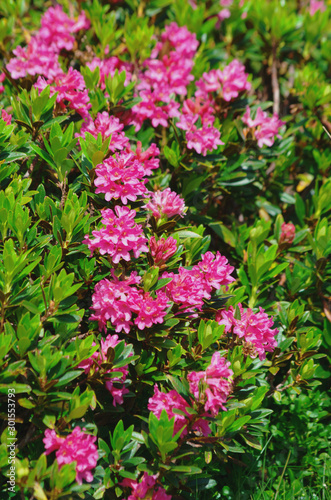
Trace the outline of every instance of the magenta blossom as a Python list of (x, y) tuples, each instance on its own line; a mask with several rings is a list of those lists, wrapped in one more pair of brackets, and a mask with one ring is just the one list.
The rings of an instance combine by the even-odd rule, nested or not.
[(95, 312), (91, 315), (90, 319), (98, 321), (100, 330), (103, 329), (106, 331), (107, 321), (111, 321), (117, 332), (124, 330), (128, 334), (134, 323), (141, 330), (151, 327), (154, 324), (163, 323), (168, 307), (168, 298), (163, 291), (156, 291), (156, 298), (154, 298), (147, 292), (132, 286), (140, 282), (141, 278), (134, 272), (131, 273), (130, 277), (124, 280), (119, 280), (112, 271), (112, 280), (103, 279), (95, 287), (94, 293), (92, 296), (92, 308)]
[(273, 319), (268, 316), (261, 307), (258, 313), (253, 313), (252, 309), (249, 308), (244, 311), (242, 306), (239, 302), (240, 319), (235, 319), (235, 309), (231, 306), (226, 310), (219, 310), (216, 316), (216, 320), (221, 325), (225, 325), (225, 332), (227, 333), (231, 331), (239, 337), (244, 339), (244, 350), (250, 357), (254, 358), (258, 355), (260, 360), (266, 359), (266, 352), (271, 352), (278, 346), (275, 337), (278, 333), (278, 329), (272, 329), (273, 324)]
[(279, 239), (279, 243), (285, 243), (289, 244), (289, 245), (293, 243), (295, 236), (295, 226), (291, 223), (283, 223), (281, 227), (281, 234)]
[(127, 207), (121, 207), (117, 205), (114, 213), (112, 209), (105, 209), (101, 211), (102, 215), (102, 224), (105, 226), (98, 230), (91, 231), (94, 238), (93, 240), (87, 235), (83, 241), (89, 248), (92, 254), (97, 249), (102, 255), (109, 254), (113, 262), (116, 264), (122, 259), (129, 262), (131, 259), (131, 250), (136, 259), (143, 252), (148, 252), (147, 242), (147, 238), (144, 236), (142, 226), (135, 223), (134, 219), (136, 215), (136, 210), (131, 210)]
[[(174, 435), (181, 431), (182, 431), (181, 435), (184, 436), (188, 433), (187, 427), (192, 419), (192, 414), (186, 409), (191, 409), (193, 404), (193, 400), (191, 401), (191, 405), (179, 394), (174, 390), (172, 390), (167, 393), (161, 392), (155, 383), (154, 390), (154, 395), (149, 399), (148, 408), (157, 418), (160, 418), (162, 411), (165, 410), (169, 419), (174, 418)], [(190, 425), (192, 429), (200, 432), (206, 437), (211, 431), (207, 421), (200, 418)], [(180, 414), (174, 412), (173, 410), (181, 410)]]
[(164, 265), (166, 261), (174, 255), (177, 249), (177, 241), (173, 238), (171, 236), (166, 239), (161, 237), (157, 242), (154, 236), (152, 236), (149, 241), (150, 248), (151, 254), (153, 258), (156, 265), (160, 266)]
[(275, 137), (281, 138), (281, 135), (279, 135), (279, 130), (281, 126), (285, 123), (279, 119), (277, 114), (275, 114), (271, 117), (268, 117), (267, 113), (263, 111), (260, 107), (257, 110), (255, 119), (251, 119), (251, 110), (247, 105), (246, 111), (242, 119), (242, 120), (249, 128), (254, 137), (257, 141), (259, 147), (262, 148), (264, 144), (270, 147), (273, 145)]
[(171, 496), (166, 494), (166, 492), (163, 487), (156, 484), (157, 479), (157, 475), (150, 476), (146, 471), (143, 475), (139, 483), (137, 480), (126, 478), (119, 484), (125, 488), (131, 488), (132, 492), (128, 499), (129, 500), (138, 500), (142, 499), (159, 500), (171, 500)]
[(109, 147), (110, 151), (114, 153), (116, 151), (126, 149), (129, 145), (129, 141), (123, 131), (124, 126), (117, 117), (111, 116), (105, 111), (101, 113), (98, 113), (94, 122), (90, 116), (87, 117), (82, 125), (80, 133), (76, 134), (76, 137), (81, 137), (85, 138), (86, 132), (87, 132), (97, 138), (99, 133), (101, 134), (103, 140), (111, 136)]
[[(107, 361), (107, 352), (110, 347), (114, 348), (120, 341), (117, 335), (108, 335), (105, 340), (101, 340), (101, 352), (96, 352), (89, 358), (81, 362), (77, 367), (85, 370), (85, 374), (89, 374), (93, 367), (94, 372), (99, 371), (102, 363)], [(113, 405), (116, 406), (116, 404), (123, 405), (123, 396), (130, 391), (126, 388), (125, 389), (124, 383), (128, 374), (128, 365), (122, 366), (124, 367), (107, 369), (104, 373), (121, 372), (122, 376), (112, 377), (107, 379), (105, 385), (107, 389), (113, 397)], [(91, 345), (96, 345), (94, 341)], [(121, 387), (117, 387), (120, 383)], [(113, 386), (115, 382), (116, 386)]]
[(41, 27), (38, 33), (38, 38), (46, 45), (51, 48), (56, 52), (60, 52), (61, 48), (69, 51), (73, 49), (75, 40), (74, 36), (71, 34), (82, 30), (86, 30), (90, 27), (90, 22), (86, 17), (84, 11), (82, 11), (77, 20), (68, 17), (63, 11), (61, 5), (57, 5), (54, 7), (50, 7), (45, 13), (41, 21)]
[(85, 87), (85, 82), (83, 77), (78, 71), (73, 69), (70, 67), (67, 74), (63, 73), (55, 77), (54, 79), (46, 80), (43, 77), (39, 77), (35, 85), (36, 88), (40, 91), (44, 90), (45, 87), (50, 84), (56, 84), (51, 86), (50, 91), (50, 95), (52, 95), (56, 92), (58, 92), (56, 100), (62, 109), (66, 110), (68, 101), (68, 107), (75, 110), (84, 118), (88, 115), (88, 111), (92, 106), (89, 100), (88, 92)]
[(105, 193), (106, 202), (112, 199), (121, 199), (122, 203), (126, 205), (130, 201), (136, 201), (139, 196), (144, 195), (147, 191), (145, 185), (146, 179), (142, 179), (146, 174), (143, 162), (137, 159), (137, 155), (131, 152), (124, 152), (120, 153), (116, 153), (116, 158), (111, 157), (104, 160), (103, 163), (98, 165), (96, 169), (96, 178), (94, 183), (97, 188), (95, 193)]
[(164, 217), (170, 218), (176, 215), (184, 216), (185, 210), (185, 204), (183, 199), (169, 188), (164, 189), (166, 190), (153, 192), (150, 201), (143, 207), (152, 211), (153, 215), (156, 219), (160, 219)]
[(215, 92), (221, 96), (226, 102), (238, 97), (239, 93), (251, 89), (251, 84), (248, 80), (248, 75), (245, 71), (244, 65), (235, 59), (222, 70), (212, 70), (208, 73), (204, 73), (202, 78), (196, 82), (198, 89), (195, 95), (198, 97), (202, 97), (205, 99), (209, 99), (209, 94)]
[(224, 405), (231, 391), (232, 387), (231, 379), (233, 372), (230, 368), (230, 362), (227, 362), (226, 359), (220, 356), (219, 352), (215, 352), (212, 357), (210, 364), (205, 371), (195, 372), (194, 371), (188, 374), (187, 378), (190, 383), (190, 390), (197, 401), (203, 404), (206, 412), (210, 411), (213, 416), (217, 416), (220, 409), (226, 410)]
[(324, 1), (322, 0), (321, 1), (317, 0), (310, 0), (309, 10), (310, 16), (312, 16), (318, 11), (324, 12), (326, 10), (326, 6)]
[(46, 455), (56, 450), (56, 457), (60, 468), (65, 464), (76, 462), (76, 480), (80, 485), (84, 479), (88, 482), (92, 482), (93, 476), (91, 472), (96, 466), (98, 458), (98, 453), (96, 445), (94, 444), (97, 438), (95, 436), (82, 432), (79, 427), (75, 427), (71, 434), (63, 438), (57, 436), (55, 430), (46, 429), (43, 441), (46, 449)]
[(8, 113), (3, 109), (1, 111), (1, 116), (2, 120), (7, 124), (5, 125), (9, 125), (11, 124), (12, 116), (12, 115)]

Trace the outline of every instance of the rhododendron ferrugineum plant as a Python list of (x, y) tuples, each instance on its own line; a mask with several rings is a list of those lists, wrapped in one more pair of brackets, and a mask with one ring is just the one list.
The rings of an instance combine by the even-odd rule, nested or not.
[[(329, 149), (324, 130), (329, 131), (329, 86), (320, 69), (326, 68), (327, 34), (320, 36), (320, 26), (328, 26), (330, 10), (324, 2), (233, 1), (127, 2), (78, 1), (49, 6), (37, 0), (13, 4), (0, 1), (0, 39), (2, 66), (0, 70), (0, 319), (0, 391), (16, 413), (16, 425), (10, 412), (0, 443), (0, 466), (11, 479), (3, 484), (10, 498), (106, 498), (167, 500), (196, 498), (217, 500), (227, 494), (223, 487), (239, 475), (235, 467), (259, 465), (266, 434), (285, 413), (284, 400), (297, 408), (296, 399), (317, 388), (315, 374), (326, 377), (322, 351), (328, 343), (328, 331), (330, 211)], [(231, 498), (249, 499), (241, 485), (232, 486)], [(13, 440), (16, 458), (12, 461), (7, 440)], [(273, 432), (275, 450), (283, 433)], [(317, 65), (309, 54), (320, 55)], [(296, 433), (288, 431), (288, 443)]]

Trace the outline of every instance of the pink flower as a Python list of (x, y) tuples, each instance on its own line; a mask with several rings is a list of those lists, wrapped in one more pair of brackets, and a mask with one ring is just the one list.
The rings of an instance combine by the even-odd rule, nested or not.
[(279, 244), (285, 243), (289, 244), (289, 245), (293, 243), (295, 236), (295, 226), (291, 223), (283, 223), (281, 227), (281, 234), (279, 240)]
[(202, 260), (190, 270), (180, 267), (177, 274), (164, 272), (161, 278), (167, 278), (171, 277), (172, 281), (167, 284), (165, 288), (167, 294), (170, 300), (179, 305), (188, 312), (196, 308), (200, 309), (204, 303), (204, 299), (210, 299), (214, 289), (218, 289), (222, 286), (226, 286), (235, 280), (230, 274), (233, 272), (234, 268), (227, 264), (228, 260), (217, 252), (216, 257), (212, 252), (208, 252), (202, 256)]
[(222, 286), (226, 286), (236, 279), (229, 275), (234, 271), (234, 267), (229, 265), (228, 264), (228, 260), (217, 251), (216, 256), (210, 251), (201, 256), (201, 261), (197, 265), (193, 267), (192, 271), (196, 270), (203, 274), (204, 279), (206, 283), (207, 287), (218, 289)]
[(233, 374), (233, 370), (229, 369), (230, 363), (226, 361), (226, 359), (220, 356), (219, 352), (215, 352), (212, 357), (211, 364), (207, 367), (206, 371), (194, 372), (190, 372), (187, 377), (190, 383), (190, 390), (197, 401), (203, 404), (206, 412), (210, 411), (214, 417), (218, 414), (220, 409), (227, 410), (224, 406), (232, 387), (232, 384), (230, 378)]
[(66, 110), (67, 102), (70, 109), (75, 109), (84, 119), (88, 114), (88, 110), (92, 106), (89, 100), (88, 92), (85, 87), (85, 82), (83, 76), (76, 70), (74, 70), (70, 67), (67, 74), (63, 73), (55, 77), (53, 81), (51, 80), (46, 81), (43, 77), (39, 77), (35, 85), (36, 88), (41, 91), (48, 85), (55, 82), (55, 86), (51, 86), (50, 95), (52, 95), (56, 92), (58, 92), (56, 100), (63, 110)]
[(195, 127), (190, 131), (186, 133), (187, 145), (187, 149), (194, 149), (199, 154), (206, 156), (208, 152), (218, 148), (219, 145), (225, 145), (220, 139), (220, 132), (215, 127), (211, 126), (203, 126), (200, 130)]
[(164, 265), (166, 261), (172, 257), (175, 253), (177, 249), (177, 241), (173, 238), (171, 236), (166, 239), (161, 237), (157, 242), (154, 236), (152, 236), (149, 241), (150, 249), (155, 264), (160, 266)]
[(1, 83), (5, 80), (6, 76), (4, 72), (3, 72), (1, 73), (0, 73), (0, 94), (4, 92), (4, 87), (5, 86), (1, 85)]
[(278, 329), (272, 329), (273, 324), (273, 319), (268, 317), (268, 316), (261, 307), (258, 313), (253, 313), (252, 309), (249, 308), (245, 311), (239, 302), (240, 319), (234, 318), (235, 310), (231, 305), (228, 310), (219, 310), (216, 316), (216, 320), (220, 325), (224, 324), (226, 333), (231, 331), (240, 338), (244, 338), (245, 342), (244, 347), (245, 351), (253, 358), (258, 355), (260, 360), (264, 360), (266, 357), (266, 351), (271, 352), (278, 346), (275, 337), (278, 333)]
[(105, 193), (105, 200), (109, 201), (114, 198), (121, 199), (122, 203), (126, 205), (130, 201), (136, 201), (138, 197), (146, 193), (145, 180), (142, 179), (146, 174), (144, 165), (141, 161), (137, 159), (137, 154), (130, 152), (124, 152), (122, 153), (116, 153), (116, 158), (111, 157), (104, 160), (102, 164), (98, 165), (96, 169), (96, 178), (94, 183), (97, 188), (95, 193)]
[(154, 298), (148, 293), (131, 285), (139, 283), (141, 279), (137, 274), (133, 272), (130, 277), (122, 281), (118, 280), (112, 271), (112, 280), (103, 279), (95, 287), (94, 293), (92, 296), (92, 308), (95, 312), (89, 319), (98, 321), (99, 325), (99, 329), (104, 329), (106, 332), (107, 321), (110, 321), (115, 327), (117, 333), (123, 330), (128, 334), (134, 323), (141, 330), (151, 327), (153, 324), (162, 323), (167, 312), (168, 304), (168, 298), (163, 291), (156, 292), (156, 298)]
[(148, 498), (152, 500), (171, 500), (172, 496), (167, 495), (163, 487), (156, 485), (157, 475), (149, 476), (147, 472), (144, 472), (143, 476), (140, 482), (139, 481), (126, 478), (119, 484), (123, 487), (128, 487), (132, 489), (132, 494), (128, 498), (128, 500), (135, 500), (144, 499)]
[(141, 293), (134, 285), (140, 282), (141, 278), (137, 276), (137, 272), (132, 272), (130, 277), (120, 280), (116, 277), (112, 270), (112, 280), (104, 279), (96, 284), (92, 298), (92, 308), (95, 312), (91, 315), (90, 320), (98, 321), (99, 329), (106, 331), (107, 327), (107, 322), (111, 321), (117, 333), (123, 330), (128, 334), (133, 323), (131, 320), (132, 316), (132, 311), (130, 306), (136, 297), (137, 299)]
[[(93, 366), (95, 372), (99, 371), (102, 362), (107, 362), (107, 352), (110, 347), (114, 348), (120, 341), (117, 335), (108, 335), (105, 340), (101, 340), (101, 352), (96, 352), (89, 358), (81, 362), (77, 367), (84, 369), (85, 373), (88, 374)], [(122, 372), (122, 376), (112, 377), (107, 380), (106, 381), (105, 385), (107, 389), (111, 394), (113, 398), (113, 405), (119, 404), (123, 404), (123, 396), (130, 391), (126, 388), (125, 389), (124, 383), (128, 374), (128, 366), (126, 365), (119, 368), (112, 368), (105, 371), (105, 373)], [(118, 387), (119, 383), (123, 386)], [(93, 341), (92, 345), (96, 345)], [(114, 385), (115, 382), (116, 388)]]
[(153, 170), (158, 168), (160, 160), (156, 157), (160, 154), (160, 151), (156, 145), (156, 144), (152, 143), (146, 151), (142, 151), (142, 143), (138, 140), (136, 150), (135, 152), (130, 151), (134, 154), (134, 159), (141, 163), (144, 168), (144, 175), (147, 176), (151, 175)]
[(43, 43), (54, 50), (56, 52), (60, 52), (61, 49), (72, 50), (74, 45), (75, 39), (72, 34), (83, 29), (86, 30), (90, 27), (90, 22), (86, 17), (84, 11), (82, 11), (77, 21), (68, 17), (63, 11), (61, 5), (57, 5), (54, 7), (50, 7), (45, 13), (41, 21), (41, 27), (39, 31), (38, 36)]
[(19, 45), (13, 50), (13, 54), (17, 57), (12, 58), (6, 66), (13, 79), (23, 78), (29, 75), (35, 76), (36, 75), (42, 75), (49, 79), (52, 79), (63, 73), (58, 62), (58, 55), (49, 47), (41, 42), (38, 37), (32, 37), (27, 47), (23, 48)]
[[(165, 410), (169, 419), (174, 418), (174, 435), (182, 430), (181, 436), (185, 436), (188, 432), (187, 427), (193, 415), (186, 410), (191, 407), (184, 398), (174, 390), (169, 391), (168, 393), (164, 393), (159, 390), (155, 383), (154, 390), (154, 395), (149, 399), (148, 408), (157, 418), (160, 418), (163, 409)], [(192, 430), (197, 430), (202, 432), (206, 437), (211, 431), (207, 422), (200, 418), (192, 425)], [(174, 413), (174, 410), (180, 410), (183, 414)]]
[(170, 273), (166, 272), (162, 274), (162, 278), (172, 278), (172, 281), (167, 284), (165, 288), (166, 289), (166, 293), (170, 300), (182, 307), (180, 308), (189, 312), (196, 308), (201, 308), (203, 304), (203, 299), (210, 299), (210, 292), (209, 294), (210, 287), (206, 288), (205, 282), (201, 273), (186, 269), (182, 267), (179, 267), (178, 274)]
[(101, 113), (98, 113), (96, 119), (93, 121), (89, 115), (83, 122), (80, 133), (76, 134), (76, 137), (85, 137), (86, 132), (88, 132), (96, 138), (100, 132), (103, 140), (111, 136), (109, 147), (110, 151), (114, 152), (117, 150), (121, 150), (126, 149), (129, 145), (129, 141), (124, 132), (123, 131), (124, 125), (120, 123), (119, 119), (113, 116), (111, 116), (105, 111)]
[(196, 84), (198, 88), (195, 95), (198, 97), (202, 97), (208, 99), (210, 92), (217, 92), (226, 102), (238, 97), (239, 93), (251, 89), (251, 85), (248, 81), (248, 75), (245, 71), (244, 65), (237, 60), (233, 60), (230, 64), (226, 66), (223, 70), (212, 70), (208, 73), (204, 73), (202, 79), (198, 80)]
[(185, 210), (185, 204), (183, 199), (169, 188), (164, 189), (166, 190), (153, 192), (150, 201), (143, 207), (152, 211), (153, 215), (156, 219), (160, 219), (165, 216), (168, 218), (172, 217), (176, 215), (183, 217)]
[(164, 292), (159, 291), (155, 300), (147, 293), (137, 296), (134, 301), (130, 306), (132, 311), (137, 312), (137, 317), (134, 322), (140, 330), (144, 329), (158, 323), (162, 324), (165, 316), (167, 312), (167, 308), (169, 300)]
[(126, 207), (115, 206), (115, 213), (110, 209), (105, 209), (101, 211), (102, 215), (102, 224), (105, 226), (99, 230), (92, 231), (93, 241), (87, 234), (83, 242), (87, 244), (92, 254), (97, 248), (101, 255), (109, 254), (113, 262), (117, 264), (122, 259), (129, 262), (131, 258), (130, 252), (132, 251), (135, 258), (138, 258), (142, 252), (148, 252), (148, 247), (146, 246), (147, 240), (143, 233), (142, 226), (135, 223), (134, 219), (137, 212)]
[(6, 125), (10, 125), (11, 124), (12, 116), (3, 109), (1, 111), (1, 115), (2, 121), (3, 119), (6, 124)]
[(323, 12), (326, 10), (326, 6), (323, 0), (322, 1), (314, 0), (310, 0), (310, 4), (309, 9), (310, 16), (313, 16), (319, 9), (322, 13)]
[(45, 445), (46, 455), (56, 450), (56, 457), (60, 468), (65, 464), (76, 462), (76, 480), (80, 485), (84, 479), (88, 482), (92, 482), (93, 476), (90, 471), (97, 466), (98, 455), (97, 448), (95, 444), (97, 437), (82, 432), (79, 427), (75, 427), (71, 434), (63, 438), (59, 438), (53, 430), (46, 429), (43, 441)]
[(56, 450), (59, 449), (62, 444), (65, 440), (65, 438), (61, 438), (56, 434), (55, 430), (46, 429), (45, 432), (45, 436), (43, 440), (45, 447), (46, 451), (46, 455), (47, 455)]
[(251, 110), (247, 105), (246, 111), (242, 119), (243, 123), (245, 123), (249, 128), (254, 137), (257, 141), (259, 147), (262, 148), (264, 144), (270, 147), (273, 145), (275, 136), (281, 139), (281, 135), (278, 133), (281, 126), (285, 123), (279, 119), (277, 114), (275, 114), (271, 117), (268, 117), (267, 113), (262, 111), (260, 107), (257, 110), (255, 119), (252, 119), (250, 114)]

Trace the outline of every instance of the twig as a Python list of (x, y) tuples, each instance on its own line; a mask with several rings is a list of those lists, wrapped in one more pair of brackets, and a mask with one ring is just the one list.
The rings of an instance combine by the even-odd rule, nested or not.
[(277, 45), (276, 41), (273, 41), (272, 48), (272, 58), (271, 77), (272, 81), (273, 99), (274, 102), (273, 107), (273, 112), (278, 115), (279, 115), (280, 105), (280, 91), (278, 79), (277, 62)]

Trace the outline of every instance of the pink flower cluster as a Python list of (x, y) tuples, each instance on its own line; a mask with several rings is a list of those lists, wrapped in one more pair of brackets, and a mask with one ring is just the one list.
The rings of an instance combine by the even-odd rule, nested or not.
[[(198, 97), (194, 100), (192, 99), (188, 99), (184, 101), (180, 118), (176, 125), (179, 128), (186, 131), (187, 149), (195, 149), (197, 153), (206, 156), (207, 152), (217, 148), (220, 145), (224, 144), (220, 139), (220, 131), (213, 126), (215, 120), (214, 111), (211, 100), (204, 101), (204, 99)], [(200, 117), (201, 127), (197, 128), (196, 124)]]
[(33, 36), (25, 49), (19, 46), (12, 51), (16, 57), (12, 58), (7, 65), (7, 69), (11, 74), (12, 78), (16, 79), (30, 75), (44, 75), (46, 78), (51, 79), (62, 74), (58, 59), (59, 54), (62, 49), (69, 50), (73, 49), (75, 41), (73, 34), (81, 30), (89, 29), (90, 23), (82, 10), (77, 20), (68, 17), (63, 11), (61, 5), (57, 5), (48, 9), (42, 18), (40, 30)]
[[(213, 93), (216, 93), (226, 101), (238, 97), (239, 93), (245, 90), (249, 90), (251, 86), (247, 79), (244, 66), (238, 60), (234, 60), (222, 71), (219, 69), (204, 73), (202, 78), (196, 82), (197, 90), (195, 94), (195, 99), (188, 99), (184, 102), (181, 115), (177, 127), (186, 131), (187, 149), (194, 149), (199, 154), (206, 156), (207, 152), (218, 148), (218, 146), (224, 144), (220, 139), (220, 133), (218, 129), (214, 127), (215, 117), (215, 102)], [(199, 120), (201, 125), (197, 126)]]
[(217, 93), (218, 96), (223, 98), (227, 102), (238, 97), (239, 93), (250, 90), (251, 88), (251, 84), (248, 80), (248, 75), (245, 71), (244, 65), (235, 59), (222, 70), (218, 69), (203, 74), (202, 78), (196, 82), (198, 89), (195, 95), (203, 98), (208, 101), (211, 93)]
[(93, 478), (91, 470), (96, 467), (98, 456), (97, 446), (94, 444), (97, 438), (95, 436), (82, 432), (79, 427), (75, 427), (71, 434), (65, 437), (65, 438), (57, 436), (55, 430), (45, 429), (45, 436), (43, 440), (47, 455), (56, 450), (56, 457), (60, 468), (65, 464), (69, 464), (76, 460), (76, 480), (80, 485), (84, 479), (88, 482), (92, 482)]
[(125, 488), (130, 488), (132, 491), (131, 495), (128, 498), (128, 500), (138, 500), (142, 499), (159, 500), (171, 500), (171, 496), (166, 494), (166, 492), (163, 487), (156, 484), (157, 480), (157, 475), (150, 476), (146, 471), (143, 475), (140, 482), (127, 478), (126, 478), (119, 484)]
[[(101, 340), (101, 352), (96, 352), (89, 358), (81, 362), (77, 367), (85, 370), (85, 374), (90, 374), (91, 369), (95, 372), (99, 371), (101, 364), (107, 361), (107, 352), (110, 347), (114, 348), (120, 341), (117, 335), (108, 335), (105, 340)], [(122, 367), (109, 369), (104, 373), (120, 372), (123, 374), (119, 377), (107, 378), (105, 385), (107, 389), (113, 397), (113, 405), (116, 406), (116, 404), (123, 405), (123, 396), (130, 391), (126, 388), (125, 389), (124, 383), (128, 374), (128, 366), (126, 365)], [(123, 387), (117, 387), (120, 383)], [(91, 345), (96, 345), (94, 341)], [(116, 386), (113, 386), (115, 382)]]
[(186, 95), (187, 91), (186, 86), (194, 79), (191, 73), (193, 66), (193, 58), (197, 49), (198, 45), (195, 34), (190, 33), (186, 27), (179, 27), (173, 22), (166, 28), (152, 53), (151, 58), (144, 62), (145, 69), (139, 73), (140, 83), (136, 86), (143, 101), (133, 107), (133, 122), (136, 126), (136, 130), (140, 129), (143, 122), (148, 118), (151, 122), (153, 127), (160, 125), (167, 127), (169, 118), (178, 117), (180, 112), (178, 112), (179, 104), (174, 100), (173, 95)]
[(1, 73), (0, 74), (0, 94), (4, 92), (4, 87), (5, 86), (1, 85), (4, 80), (5, 80), (6, 76), (4, 72), (3, 72)]
[[(233, 372), (230, 368), (230, 362), (227, 362), (225, 358), (221, 357), (219, 352), (215, 352), (212, 357), (211, 362), (205, 371), (195, 372), (190, 372), (187, 376), (189, 383), (192, 396), (190, 405), (176, 390), (172, 390), (167, 393), (160, 392), (156, 384), (154, 388), (154, 394), (149, 400), (148, 409), (151, 411), (159, 418), (164, 409), (170, 419), (174, 417), (174, 435), (182, 429), (182, 437), (188, 433), (187, 427), (191, 421), (191, 429), (199, 431), (204, 435), (208, 435), (211, 431), (207, 421), (200, 417), (217, 416), (220, 409), (226, 411), (224, 405), (232, 389), (232, 384), (231, 379)], [(187, 410), (193, 407), (199, 411), (198, 417)], [(181, 413), (173, 412), (180, 409)]]
[[(99, 282), (95, 287), (94, 293), (92, 297), (92, 308), (95, 312), (91, 315), (90, 319), (98, 321), (99, 329), (104, 329), (106, 332), (107, 321), (111, 321), (117, 332), (123, 330), (128, 334), (133, 323), (141, 330), (152, 326), (153, 324), (162, 323), (167, 312), (168, 302), (167, 296), (161, 291), (156, 292), (155, 300), (149, 293), (145, 293), (141, 290), (132, 285), (138, 284), (141, 279), (136, 272), (132, 272), (130, 277), (120, 280), (116, 277), (112, 271), (112, 280), (104, 279)], [(132, 321), (133, 314), (137, 317)]]
[(147, 239), (143, 233), (142, 226), (135, 223), (134, 219), (137, 212), (126, 207), (115, 206), (115, 213), (110, 209), (105, 209), (101, 211), (102, 215), (102, 223), (105, 227), (91, 232), (95, 239), (92, 239), (87, 235), (83, 241), (89, 248), (92, 254), (96, 249), (103, 255), (108, 253), (114, 263), (118, 264), (121, 259), (127, 261), (131, 260), (130, 252), (132, 251), (135, 258), (138, 258), (142, 252), (148, 252)]
[(309, 10), (310, 16), (312, 16), (318, 11), (324, 12), (326, 10), (326, 6), (324, 0), (318, 1), (320, 0), (310, 0)]
[(157, 242), (154, 236), (152, 236), (149, 241), (150, 248), (151, 254), (154, 260), (154, 263), (159, 266), (163, 266), (167, 260), (169, 260), (175, 253), (177, 249), (177, 241), (173, 238), (171, 236), (166, 239), (161, 237)]
[(285, 243), (289, 244), (289, 245), (293, 243), (295, 236), (295, 226), (291, 223), (283, 223), (281, 227), (281, 232), (280, 236), (279, 241), (280, 244)]
[(3, 109), (1, 111), (1, 115), (2, 121), (3, 119), (6, 124), (6, 125), (10, 125), (11, 124), (12, 116)]
[(97, 188), (95, 193), (105, 193), (105, 199), (109, 201), (114, 198), (121, 199), (122, 203), (126, 205), (130, 201), (136, 201), (138, 197), (146, 193), (147, 191), (145, 184), (147, 180), (144, 177), (151, 174), (153, 169), (158, 167), (159, 161), (155, 156), (160, 153), (158, 149), (153, 143), (147, 151), (143, 152), (142, 151), (140, 142), (135, 153), (129, 150), (121, 153), (116, 153), (116, 158), (111, 157), (104, 160), (102, 164), (98, 165), (96, 169), (96, 178), (94, 183)]
[(74, 109), (76, 111), (84, 118), (88, 116), (88, 111), (92, 106), (89, 100), (88, 92), (85, 86), (85, 82), (83, 77), (79, 71), (75, 70), (70, 67), (67, 74), (63, 73), (47, 80), (43, 77), (39, 77), (35, 85), (35, 86), (40, 92), (48, 85), (55, 83), (50, 89), (50, 95), (53, 95), (57, 91), (58, 93), (56, 101), (64, 111), (66, 109), (68, 103), (70, 109)]
[(215, 352), (212, 357), (210, 364), (205, 371), (195, 372), (194, 371), (188, 374), (187, 378), (190, 384), (190, 391), (194, 396), (196, 400), (203, 404), (206, 412), (211, 411), (209, 412), (214, 416), (218, 415), (220, 409), (227, 411), (224, 405), (231, 391), (232, 386), (230, 378), (233, 374), (233, 370), (229, 369), (231, 362), (227, 362), (225, 358), (221, 357), (219, 352)]
[(240, 319), (235, 319), (235, 310), (231, 305), (228, 310), (219, 310), (216, 316), (216, 320), (221, 325), (225, 325), (225, 332), (227, 333), (232, 332), (240, 338), (243, 338), (245, 342), (244, 346), (246, 351), (252, 358), (258, 355), (260, 360), (264, 360), (266, 357), (266, 352), (272, 352), (277, 346), (277, 342), (275, 338), (278, 332), (277, 328), (272, 330), (273, 322), (272, 316), (270, 319), (261, 307), (258, 313), (253, 313), (252, 309), (248, 308), (245, 312), (240, 302), (238, 305), (240, 312)]
[[(263, 111), (260, 107), (257, 110), (255, 119), (251, 118), (251, 110), (247, 105), (246, 111), (243, 117), (242, 116), (242, 121), (249, 127), (249, 131), (253, 134), (253, 136), (257, 141), (258, 147), (262, 148), (264, 144), (269, 147), (273, 145), (275, 137), (281, 138), (281, 135), (278, 133), (281, 126), (285, 123), (279, 119), (277, 114), (275, 114), (271, 117), (268, 117), (267, 113)], [(244, 130), (244, 134), (248, 132), (247, 130)]]
[(111, 116), (105, 111), (101, 113), (98, 113), (96, 118), (94, 121), (89, 115), (83, 122), (80, 132), (76, 134), (76, 137), (81, 137), (85, 138), (86, 132), (90, 133), (93, 137), (97, 138), (99, 133), (101, 134), (103, 140), (109, 137), (111, 137), (109, 148), (112, 153), (116, 151), (125, 149), (129, 147), (129, 141), (124, 132), (123, 131), (124, 126), (117, 117)]
[(208, 252), (202, 256), (201, 261), (191, 269), (180, 267), (177, 274), (166, 272), (162, 274), (162, 278), (172, 278), (172, 281), (166, 285), (166, 294), (173, 302), (180, 305), (183, 310), (191, 311), (195, 308), (201, 308), (204, 299), (210, 299), (213, 290), (218, 289), (222, 286), (226, 286), (236, 280), (230, 275), (235, 268), (229, 265), (227, 259), (218, 252), (214, 255), (212, 252)]
[[(193, 400), (191, 400), (191, 406), (176, 390), (172, 390), (167, 393), (161, 392), (155, 383), (153, 396), (149, 398), (148, 409), (158, 418), (160, 418), (162, 411), (165, 410), (169, 419), (174, 418), (174, 435), (182, 430), (182, 436), (185, 436), (188, 432), (187, 427), (192, 418), (192, 413), (188, 413), (193, 404)], [(206, 437), (211, 431), (207, 421), (202, 418), (198, 418), (195, 422), (191, 424), (191, 429), (200, 432)], [(174, 410), (180, 410), (180, 414), (174, 412)]]
[(165, 217), (170, 218), (176, 215), (184, 216), (185, 210), (185, 204), (183, 199), (169, 188), (162, 191), (158, 191), (154, 192), (148, 202), (144, 207), (145, 208), (152, 211), (153, 216), (157, 219), (161, 219)]

